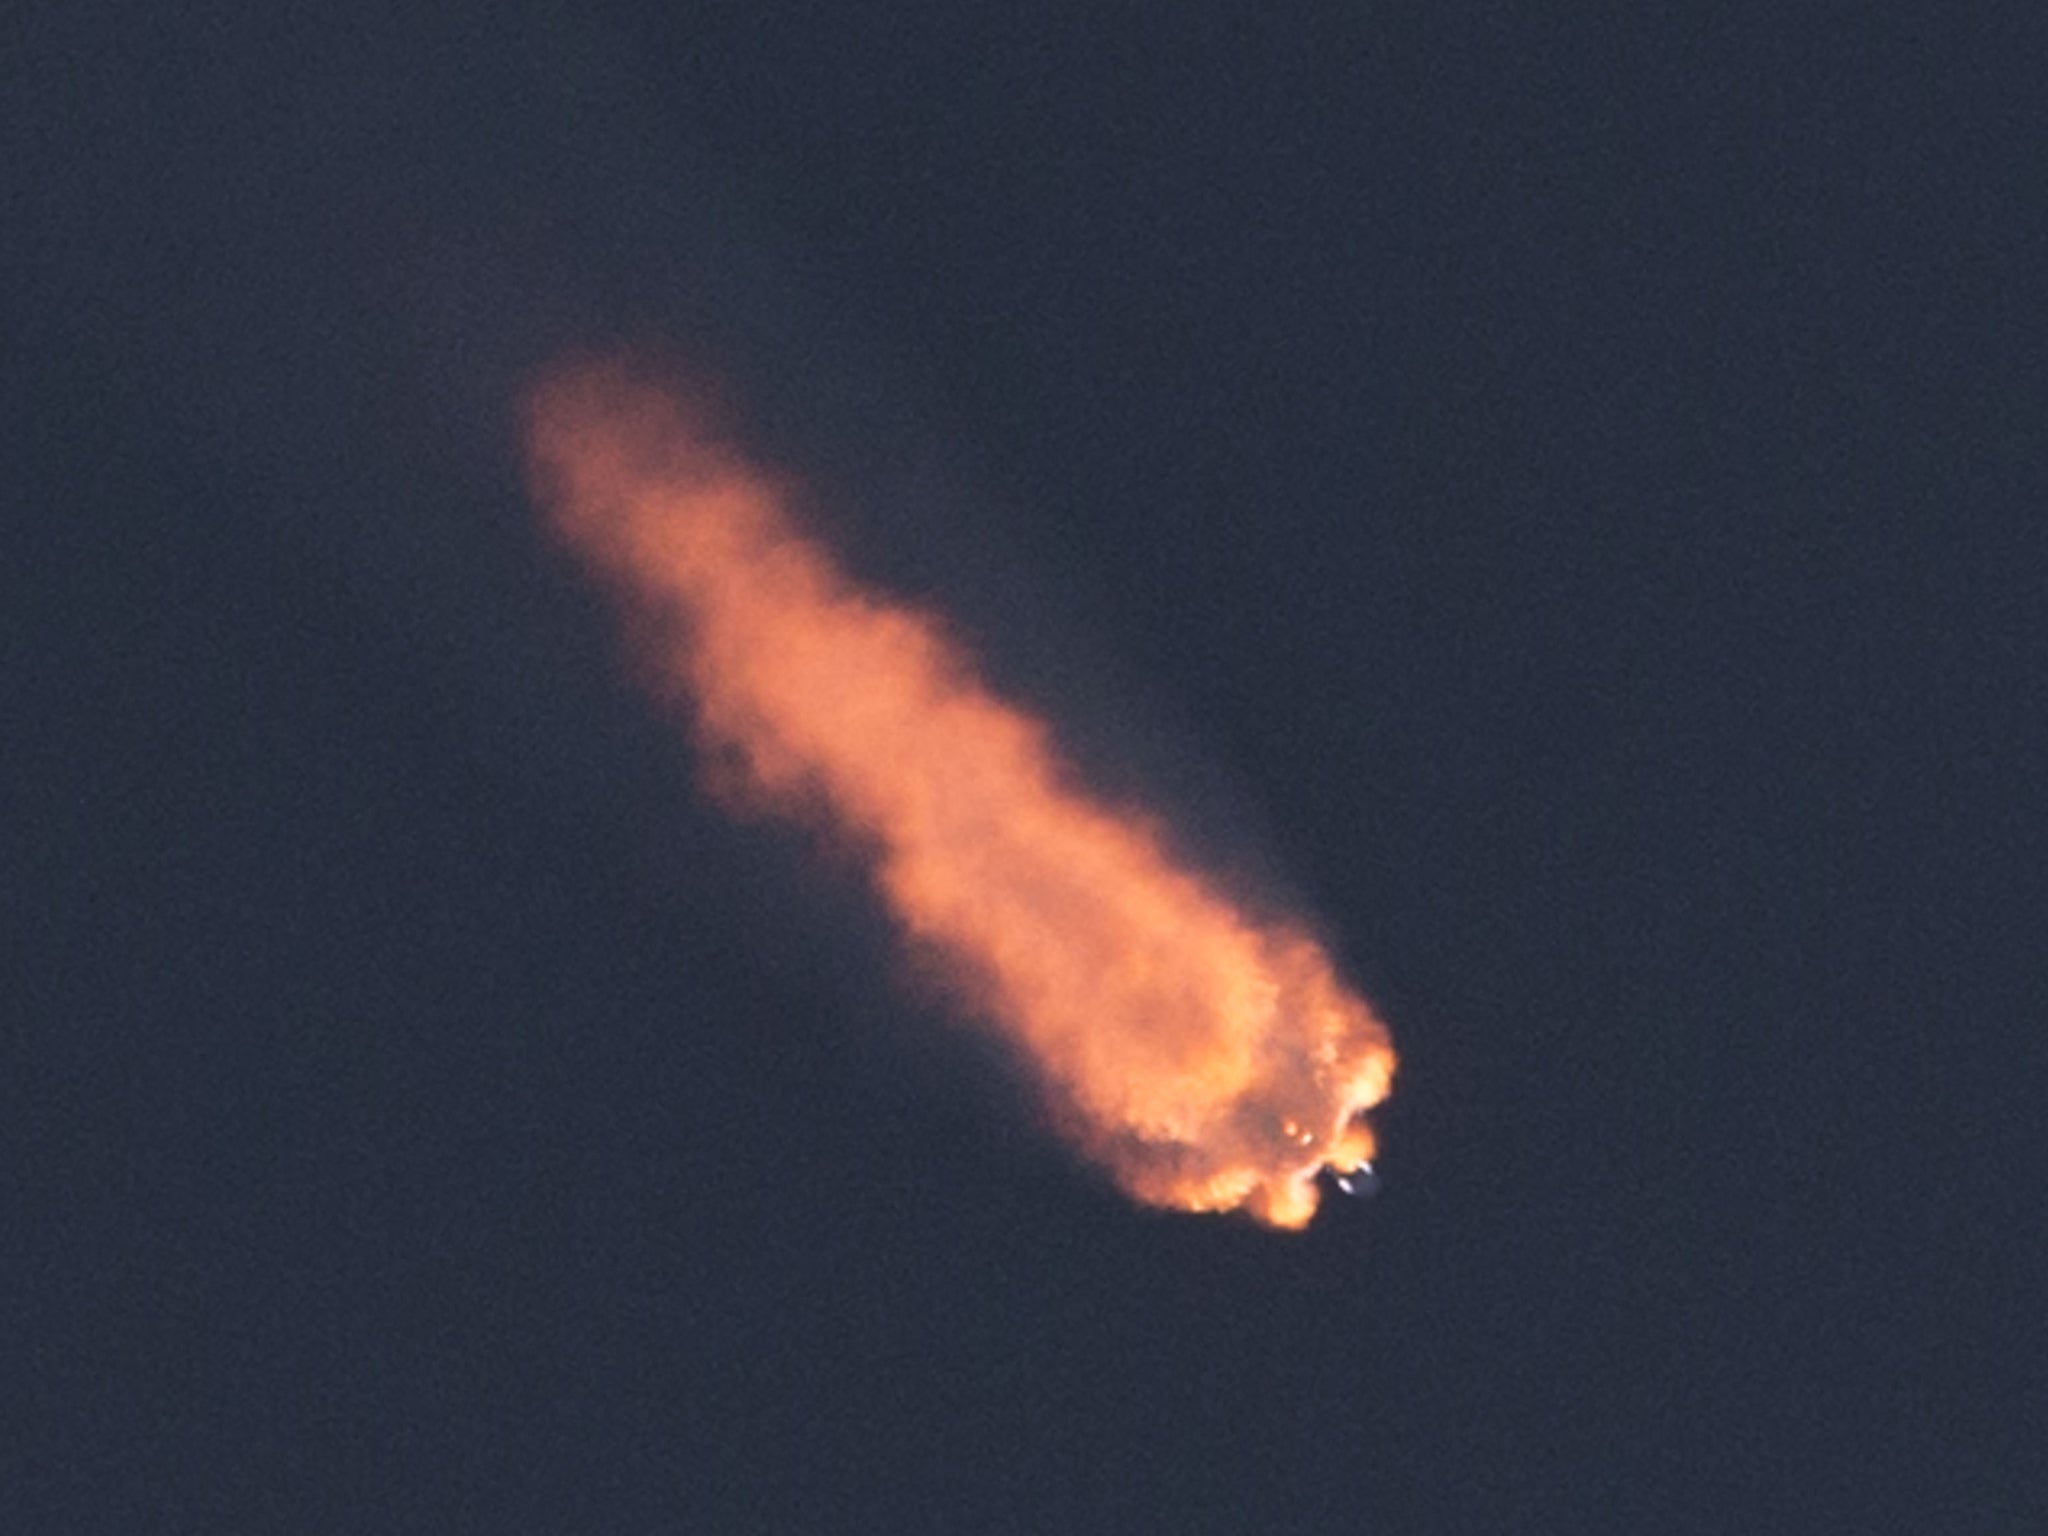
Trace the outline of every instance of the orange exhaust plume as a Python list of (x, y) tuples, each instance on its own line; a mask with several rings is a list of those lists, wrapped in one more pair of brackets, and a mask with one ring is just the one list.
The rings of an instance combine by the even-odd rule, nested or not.
[(873, 880), (910, 942), (937, 956), (962, 1005), (1002, 1030), (1036, 1067), (1058, 1126), (1137, 1201), (1183, 1210), (1241, 1209), (1276, 1227), (1304, 1226), (1319, 1204), (1318, 1171), (1357, 1172), (1375, 1148), (1364, 1113), (1387, 1095), (1395, 1060), (1385, 1028), (1304, 930), (1254, 919), (1173, 857), (1147, 817), (1088, 796), (1038, 720), (992, 694), (935, 618), (856, 586), (791, 520), (777, 484), (718, 443), (676, 396), (613, 367), (573, 369), (535, 392), (527, 421), (534, 481), (559, 533), (654, 627), (653, 671), (690, 700), (702, 750), (735, 771), (731, 790), (778, 811), (824, 821), (871, 851)]

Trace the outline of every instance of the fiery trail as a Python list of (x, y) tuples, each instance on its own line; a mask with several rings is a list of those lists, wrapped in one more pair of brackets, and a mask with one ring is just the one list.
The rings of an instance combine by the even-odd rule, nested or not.
[(906, 934), (941, 957), (962, 1002), (1010, 1035), (1038, 1067), (1061, 1128), (1136, 1200), (1190, 1211), (1241, 1208), (1274, 1226), (1303, 1226), (1318, 1206), (1317, 1170), (1355, 1171), (1374, 1150), (1364, 1112), (1386, 1096), (1395, 1061), (1386, 1030), (1303, 930), (1257, 921), (1172, 857), (1145, 817), (1089, 797), (1057, 754), (1042, 723), (992, 694), (935, 619), (856, 586), (788, 518), (777, 485), (711, 439), (675, 396), (612, 368), (582, 368), (548, 382), (530, 400), (529, 447), (536, 486), (559, 532), (653, 624), (655, 674), (690, 697), (702, 748), (735, 771), (731, 789), (784, 812), (822, 818), (873, 850), (873, 879)]

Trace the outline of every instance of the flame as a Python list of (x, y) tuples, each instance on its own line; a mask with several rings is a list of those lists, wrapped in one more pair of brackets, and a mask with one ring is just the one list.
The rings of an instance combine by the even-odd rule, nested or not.
[(1318, 1171), (1355, 1172), (1375, 1151), (1364, 1113), (1387, 1095), (1395, 1060), (1385, 1028), (1300, 925), (1256, 920), (1171, 855), (1149, 817), (1090, 797), (1058, 755), (1042, 722), (992, 694), (936, 618), (857, 586), (790, 519), (786, 488), (720, 443), (675, 393), (608, 365), (558, 374), (529, 399), (528, 442), (535, 485), (558, 533), (615, 586), (655, 638), (648, 659), (658, 684), (688, 698), (705, 757), (729, 769), (727, 792), (786, 814), (820, 818), (871, 852), (873, 881), (909, 940), (940, 958), (962, 1005), (1009, 1035), (1038, 1070), (1059, 1128), (1137, 1201), (1189, 1211), (1241, 1209), (1276, 1227), (1304, 1226), (1319, 1204)]

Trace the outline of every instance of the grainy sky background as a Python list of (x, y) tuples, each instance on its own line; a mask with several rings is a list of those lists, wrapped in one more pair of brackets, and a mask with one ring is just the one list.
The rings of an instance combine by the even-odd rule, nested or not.
[[(2018, 1174), (2042, 994), (2043, 22), (2028, 6), (1698, 14), (1675, 6), (841, 7), (59, 7), (0, 33), (5, 996), (0, 1063), (0, 1526), (16, 1532), (1289, 1532), (2034, 1530), (2041, 1430), (2039, 1181)], [(721, 377), (757, 453), (803, 480), (817, 522), (869, 578), (955, 613), (1004, 686), (1047, 710), (1098, 781), (1162, 804), (1206, 858), (1309, 906), (1403, 1048), (1378, 1201), (1337, 1207), (1304, 1236), (1134, 1211), (1045, 1138), (1003, 1062), (897, 982), (857, 870), (703, 806), (685, 742), (621, 673), (605, 608), (535, 529), (511, 423), (521, 381), (565, 349), (626, 341)]]

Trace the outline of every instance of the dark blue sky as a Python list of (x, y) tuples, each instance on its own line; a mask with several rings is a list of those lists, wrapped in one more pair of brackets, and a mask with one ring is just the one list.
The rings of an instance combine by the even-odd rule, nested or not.
[[(2041, 1446), (2039, 1183), (2015, 1175), (2039, 1025), (2043, 338), (2042, 23), (2021, 7), (1708, 20), (1676, 7), (1021, 8), (594, 5), (579, 7), (70, 7), (11, 25), (0, 68), (6, 1022), (0, 1047), (0, 1525), (9, 1531), (1338, 1532), (2039, 1529), (2024, 1471)], [(1204, 854), (1306, 903), (1394, 1027), (1405, 1071), (1384, 1118), (1386, 1189), (1297, 1235), (1133, 1211), (1034, 1129), (1026, 1095), (973, 1037), (898, 986), (856, 872), (701, 805), (685, 744), (620, 674), (604, 607), (533, 528), (511, 422), (521, 381), (564, 349), (625, 341), (722, 377), (758, 452), (804, 479), (818, 521), (867, 576), (957, 614), (1005, 686), (1045, 707), (1098, 779), (1154, 796)]]

